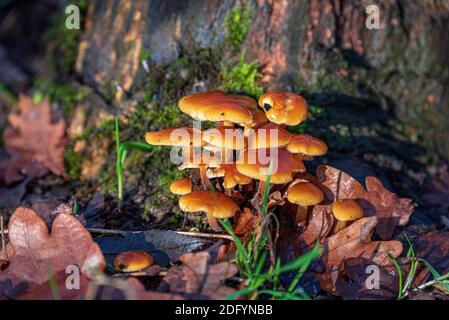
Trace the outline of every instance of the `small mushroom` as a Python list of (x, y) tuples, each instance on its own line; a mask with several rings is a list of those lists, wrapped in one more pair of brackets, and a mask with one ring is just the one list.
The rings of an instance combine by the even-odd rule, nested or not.
[(271, 92), (265, 94), (260, 97), (258, 102), (260, 107), (264, 109), (265, 114), (270, 121), (280, 125), (283, 124), (290, 126), (295, 126), (307, 119), (308, 108), (306, 100), (300, 96), (290, 92)]
[(346, 227), (347, 223), (361, 218), (364, 216), (364, 210), (355, 200), (351, 199), (342, 199), (336, 201), (332, 206), (332, 212), (337, 221), (333, 229), (332, 233), (336, 233)]
[(287, 150), (292, 153), (299, 153), (303, 154), (307, 156), (322, 156), (326, 154), (328, 150), (328, 148), (325, 142), (319, 139), (307, 134), (300, 134), (293, 137), (293, 138), (287, 146)]
[(209, 224), (215, 231), (222, 230), (216, 219), (221, 219), (233, 217), (240, 209), (237, 203), (229, 197), (217, 191), (203, 190), (197, 190), (182, 196), (179, 200), (179, 206), (182, 211), (189, 212), (205, 212), (207, 216)]
[[(237, 160), (236, 165), (237, 171), (246, 176), (259, 180), (259, 184), (257, 192), (251, 201), (255, 208), (257, 208), (260, 212), (260, 203), (264, 196), (265, 190), (265, 183), (270, 175), (270, 184), (284, 184), (292, 181), (294, 173), (300, 172), (304, 172), (305, 168), (304, 164), (299, 156), (294, 154), (289, 153), (286, 149), (260, 149), (256, 150), (248, 150)], [(272, 163), (272, 172), (270, 172), (270, 163)], [(265, 159), (261, 159), (261, 157), (265, 157)]]
[(224, 164), (221, 168), (213, 169), (208, 169), (207, 174), (208, 178), (224, 177), (223, 186), (226, 189), (231, 189), (238, 185), (245, 185), (250, 184), (253, 180), (249, 177), (242, 174), (238, 171), (235, 164)]
[(169, 188), (171, 193), (178, 195), (184, 195), (190, 193), (192, 190), (192, 182), (191, 178), (187, 177), (185, 178), (179, 179), (171, 183)]
[(144, 251), (128, 251), (119, 254), (115, 257), (114, 262), (114, 267), (116, 271), (129, 273), (130, 272), (136, 272), (145, 269), (153, 264), (153, 259), (150, 254)]
[(324, 194), (318, 187), (313, 184), (309, 182), (300, 182), (290, 186), (287, 190), (287, 198), (290, 203), (293, 203), (298, 205), (295, 221), (295, 225), (302, 225), (306, 222), (307, 218), (307, 207), (319, 204), (324, 200)]
[(199, 153), (191, 149), (187, 154), (187, 155), (183, 152), (182, 164), (178, 167), (180, 170), (189, 169), (198, 169), (202, 185), (206, 188), (211, 184), (206, 174), (208, 168), (217, 168), (221, 166), (224, 161), (221, 155), (212, 154), (208, 153), (200, 152)]

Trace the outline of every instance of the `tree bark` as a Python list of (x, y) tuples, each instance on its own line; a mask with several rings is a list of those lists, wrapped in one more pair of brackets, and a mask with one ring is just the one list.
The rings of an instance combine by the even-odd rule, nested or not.
[[(246, 1), (246, 5), (254, 5), (251, 27), (242, 47), (247, 51), (247, 60), (258, 59), (263, 67), (263, 83), (269, 89), (285, 89), (303, 93), (315, 103), (335, 105), (349, 103), (374, 105), (398, 116), (404, 124), (411, 136), (422, 137), (423, 143), (434, 148), (435, 152), (449, 160), (449, 141), (446, 137), (449, 127), (448, 89), (449, 75), (449, 34), (446, 29), (449, 24), (449, 1), (427, 0), (416, 1), (396, 0), (376, 0), (380, 10), (380, 30), (370, 30), (365, 27), (366, 14), (365, 9), (373, 1), (345, 0), (254, 0)], [(90, 2), (84, 36), (80, 46), (76, 68), (84, 82), (96, 86), (104, 95), (112, 100), (121, 100), (125, 92), (131, 92), (140, 85), (139, 73), (142, 68), (139, 58), (142, 47), (150, 52), (152, 62), (161, 65), (169, 64), (177, 59), (180, 46), (188, 46), (194, 43), (202, 48), (218, 48), (225, 38), (224, 19), (231, 9), (241, 5), (243, 1), (227, 0), (148, 1), (112, 0)]]

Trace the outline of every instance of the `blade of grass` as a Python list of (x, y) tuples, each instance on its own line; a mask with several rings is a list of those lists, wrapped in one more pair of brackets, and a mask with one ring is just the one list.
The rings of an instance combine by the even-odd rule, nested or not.
[(402, 299), (403, 287), (403, 275), (402, 270), (399, 264), (395, 258), (389, 253), (388, 252), (388, 256), (389, 258), (392, 262), (398, 273), (399, 279), (399, 290), (397, 298), (400, 299)]
[(121, 149), (120, 139), (120, 135), (119, 120), (117, 116), (115, 119), (115, 129), (116, 151), (116, 164), (117, 186), (117, 190), (119, 205), (123, 199), (123, 174)]
[(304, 260), (292, 282), (291, 282), (287, 292), (291, 294), (295, 291), (297, 284), (305, 272), (312, 261), (319, 256), (319, 249), (318, 244), (319, 246), (319, 241), (318, 239), (314, 247), (310, 252), (305, 255)]

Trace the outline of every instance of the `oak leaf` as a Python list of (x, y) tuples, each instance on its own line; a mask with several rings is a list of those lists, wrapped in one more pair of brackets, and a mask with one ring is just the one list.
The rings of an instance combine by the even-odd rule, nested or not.
[(398, 277), (389, 273), (388, 271), (368, 259), (359, 257), (355, 258), (350, 258), (344, 261), (342, 269), (338, 276), (336, 283), (336, 288), (343, 298), (347, 300), (381, 300), (396, 299), (398, 292)]
[(67, 141), (65, 137), (66, 124), (62, 118), (55, 122), (53, 119), (53, 114), (50, 103), (45, 100), (40, 105), (35, 105), (30, 97), (20, 95), (18, 105), (20, 114), (9, 114), (8, 119), (10, 126), (5, 129), (3, 133), (3, 139), (5, 143), (5, 148), (10, 157), (10, 164), (6, 170), (5, 177), (5, 182), (10, 183), (20, 180), (20, 176), (43, 175), (45, 168), (57, 175), (64, 175), (65, 171), (64, 162), (64, 154)]
[(369, 260), (378, 265), (383, 267), (391, 265), (391, 261), (388, 256), (388, 254), (395, 258), (401, 255), (403, 248), (401, 242), (396, 240), (386, 241), (371, 241), (371, 236), (378, 222), (378, 217), (365, 217), (356, 221), (348, 227), (342, 230), (325, 240), (323, 246), (324, 247), (323, 260), (326, 266), (326, 272), (322, 275), (320, 280), (323, 289), (335, 293), (335, 283), (344, 261), (350, 258), (364, 258)]
[(0, 275), (0, 291), (8, 291), (5, 295), (10, 296), (15, 294), (15, 287), (23, 288), (24, 284), (30, 286), (46, 282), (49, 276), (49, 272), (56, 273), (61, 270), (65, 270), (70, 265), (77, 265), (83, 273), (89, 276), (93, 271), (105, 269), (105, 261), (99, 246), (93, 241), (90, 234), (75, 217), (67, 214), (59, 214), (52, 223), (52, 230), (50, 234), (45, 223), (33, 210), (21, 207), (15, 210), (8, 224), (9, 242), (6, 247), (6, 252), (0, 252), (0, 255), (9, 257), (9, 265)]
[(196, 253), (192, 253), (184, 254), (180, 259), (182, 266), (174, 266), (169, 269), (167, 274), (163, 280), (162, 288), (167, 285), (170, 292), (182, 295), (188, 299), (202, 300), (203, 299), (215, 299), (213, 300), (223, 299), (236, 291), (233, 288), (227, 287), (223, 284), (225, 280), (237, 274), (238, 270), (237, 265), (226, 262), (221, 262), (216, 264), (212, 264), (210, 252), (203, 251)]
[(366, 183), (367, 192), (361, 197), (369, 203), (365, 203), (365, 215), (369, 216), (374, 215), (379, 219), (376, 228), (376, 234), (383, 240), (391, 239), (395, 228), (398, 226), (403, 226), (407, 224), (412, 213), (415, 207), (411, 199), (405, 198), (401, 198), (394, 193), (387, 190), (379, 179), (370, 176), (366, 178), (365, 185)]

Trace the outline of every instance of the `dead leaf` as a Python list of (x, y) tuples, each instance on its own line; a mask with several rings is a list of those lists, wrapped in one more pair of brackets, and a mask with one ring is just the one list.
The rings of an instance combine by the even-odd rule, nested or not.
[[(336, 288), (343, 298), (347, 300), (388, 300), (397, 298), (398, 288), (398, 277), (390, 274), (383, 268), (374, 263), (370, 260), (360, 257), (345, 260), (341, 271), (336, 282)], [(370, 279), (370, 275), (375, 275), (376, 270), (378, 270), (378, 278), (376, 279), (371, 277), (373, 280)], [(373, 283), (373, 281), (378, 281), (378, 283)]]
[(321, 243), (329, 234), (331, 232), (334, 221), (334, 217), (330, 205), (315, 205), (312, 210), (312, 214), (309, 220), (309, 222), (305, 230), (301, 236), (304, 240), (309, 246), (313, 246), (319, 238)]
[(3, 179), (7, 185), (19, 182), (25, 179), (40, 178), (46, 175), (49, 171), (45, 165), (33, 159), (31, 154), (27, 152), (22, 152), (18, 150), (10, 150), (10, 156), (8, 160), (6, 168), (4, 171)]
[(366, 191), (360, 183), (355, 179), (346, 173), (338, 169), (325, 165), (321, 165), (317, 167), (316, 174), (319, 181), (326, 196), (326, 204), (330, 204), (340, 199), (356, 199), (361, 198)]
[[(215, 300), (222, 299), (236, 291), (235, 289), (224, 286), (223, 281), (237, 274), (238, 270), (237, 265), (226, 262), (222, 262), (215, 264), (211, 264), (211, 257), (209, 252), (203, 251), (196, 253), (190, 253), (183, 255), (180, 259), (182, 266), (174, 266), (169, 269), (168, 274), (164, 277), (163, 282), (167, 284), (170, 292), (182, 295), (188, 299), (213, 299)], [(162, 283), (162, 288), (165, 286)]]
[(57, 199), (40, 199), (32, 203), (31, 207), (46, 224), (49, 228), (55, 217), (61, 213), (71, 214), (73, 208), (71, 204), (60, 203)]
[[(378, 221), (376, 231), (377, 235), (383, 240), (391, 239), (395, 228), (399, 226), (407, 225), (410, 216), (413, 212), (414, 206), (411, 199), (405, 198), (401, 198), (385, 188), (380, 180), (374, 177), (367, 177), (365, 182), (367, 190), (355, 179), (338, 169), (328, 166), (322, 165), (317, 168), (317, 177), (321, 184), (322, 189), (326, 196), (326, 201), (323, 205), (331, 205), (335, 200), (342, 199), (355, 199), (364, 208), (365, 216), (378, 216)], [(331, 210), (330, 208), (325, 210)]]
[(66, 124), (63, 119), (55, 122), (53, 116), (50, 103), (46, 100), (39, 105), (35, 105), (30, 97), (20, 95), (18, 105), (20, 114), (10, 114), (8, 118), (10, 126), (5, 129), (3, 133), (3, 139), (5, 142), (5, 149), (12, 159), (10, 161), (10, 166), (6, 169), (5, 180), (6, 182), (17, 179), (18, 175), (24, 174), (28, 176), (43, 172), (42, 166), (57, 175), (61, 175), (65, 174), (64, 159), (65, 146), (67, 142), (65, 135)]
[(414, 242), (414, 247), (417, 254), (420, 258), (422, 258), (428, 262), (441, 274), (445, 274), (449, 272), (449, 232), (442, 233), (438, 234), (438, 233), (434, 231), (426, 234), (418, 238)]
[(412, 213), (415, 207), (411, 199), (405, 198), (401, 198), (394, 193), (391, 192), (386, 189), (380, 180), (374, 177), (366, 177), (366, 187), (368, 191), (363, 195), (363, 199), (367, 201), (369, 205), (364, 204), (365, 210), (365, 215), (370, 216), (374, 215), (378, 217), (378, 222), (376, 228), (376, 232), (379, 237), (384, 240), (391, 239), (395, 228), (398, 226), (403, 226), (407, 224)]
[(257, 226), (260, 220), (260, 218), (256, 215), (248, 208), (244, 208), (244, 212), (238, 212), (234, 218), (235, 223), (234, 228), (234, 233), (237, 235), (245, 235), (253, 232), (254, 230)]
[(122, 300), (126, 299), (139, 300), (182, 300), (181, 296), (173, 294), (146, 290), (141, 282), (135, 278), (120, 279), (107, 277), (103, 275), (98, 276), (94, 279), (90, 279), (82, 273), (80, 277), (79, 290), (67, 289), (66, 283), (67, 275), (64, 270), (54, 274), (53, 281), (56, 285), (56, 289), (52, 288), (49, 281), (35, 287), (29, 292), (18, 299), (23, 300), (82, 300), (88, 298), (98, 300)]
[(377, 217), (366, 217), (356, 221), (348, 227), (328, 238), (324, 242), (323, 262), (326, 264), (326, 272), (320, 279), (323, 289), (330, 292), (335, 293), (335, 283), (342, 267), (342, 263), (347, 259), (352, 258), (365, 258), (380, 266), (387, 266), (392, 264), (387, 254), (389, 253), (396, 258), (401, 254), (403, 249), (400, 241), (393, 240), (389, 241), (369, 241), (370, 237), (377, 223)]
[(41, 284), (48, 280), (49, 271), (56, 273), (61, 270), (65, 270), (68, 265), (76, 265), (80, 267), (82, 273), (89, 275), (94, 269), (103, 270), (105, 263), (103, 255), (98, 245), (94, 243), (90, 234), (75, 217), (65, 214), (59, 214), (53, 221), (51, 235), (44, 222), (33, 210), (25, 208), (18, 208), (11, 217), (8, 227), (10, 241), (7, 245), (6, 252), (10, 262), (9, 266), (0, 275), (0, 288), (1, 292), (9, 288), (8, 295), (14, 294), (14, 289), (23, 283), (34, 284)]

